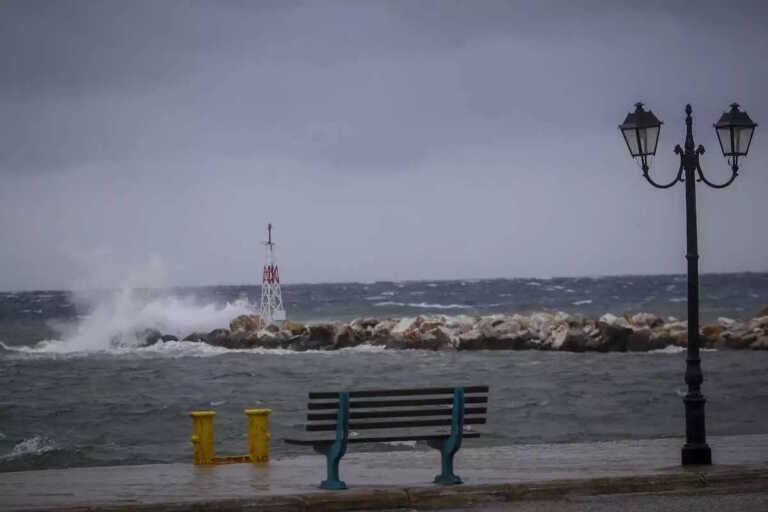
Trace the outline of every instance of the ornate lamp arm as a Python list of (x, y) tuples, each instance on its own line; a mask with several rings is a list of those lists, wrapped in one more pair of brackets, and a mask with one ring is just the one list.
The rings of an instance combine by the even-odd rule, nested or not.
[(734, 163), (731, 168), (732, 174), (730, 178), (726, 182), (722, 184), (716, 184), (708, 180), (705, 176), (700, 166), (697, 161), (697, 167), (698, 181), (704, 182), (707, 185), (712, 188), (719, 189), (725, 188), (731, 184), (735, 180), (738, 175), (738, 165)]
[(676, 176), (673, 180), (666, 184), (660, 184), (654, 181), (650, 176), (648, 172), (649, 170), (647, 165), (643, 165), (643, 175), (648, 182), (653, 186), (660, 189), (665, 189), (669, 188), (673, 186), (677, 183), (683, 181), (683, 160), (682, 149), (678, 144), (675, 148), (675, 153), (679, 153), (681, 157), (680, 166)]

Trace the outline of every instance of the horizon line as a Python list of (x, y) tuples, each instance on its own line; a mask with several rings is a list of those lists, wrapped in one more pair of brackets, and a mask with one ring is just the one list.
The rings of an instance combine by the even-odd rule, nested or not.
[[(383, 280), (357, 281), (338, 281), (294, 282), (281, 283), (281, 285), (290, 287), (297, 286), (344, 285), (371, 285), (379, 283), (432, 283), (465, 282), (532, 280), (548, 281), (558, 279), (595, 279), (618, 278), (647, 277), (666, 277), (677, 276), (686, 277), (686, 272), (678, 273), (650, 273), (646, 274), (638, 273), (616, 274), (591, 274), (567, 276), (511, 277), (455, 278), (421, 279)], [(0, 289), (0, 294), (27, 293), (40, 293), (89, 292), (127, 289), (146, 290), (161, 290), (191, 288), (211, 288), (260, 287), (262, 283), (219, 283), (212, 284), (176, 285), (156, 287), (148, 286), (124, 287), (126, 286), (59, 289), (55, 288), (19, 289)], [(702, 276), (715, 276), (749, 274), (768, 274), (768, 270), (757, 271), (746, 270), (742, 271), (722, 272), (706, 272), (698, 274)]]

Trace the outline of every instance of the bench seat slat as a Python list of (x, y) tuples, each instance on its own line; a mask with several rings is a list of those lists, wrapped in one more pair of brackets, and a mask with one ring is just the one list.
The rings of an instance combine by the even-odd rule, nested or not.
[[(386, 418), (399, 417), (414, 417), (437, 416), (452, 416), (452, 408), (442, 408), (440, 409), (422, 409), (400, 410), (379, 410), (357, 411), (351, 412), (350, 419)], [(336, 413), (307, 413), (307, 421), (330, 420), (336, 420)], [(487, 410), (485, 407), (464, 408), (464, 416), (475, 414), (486, 414)]]
[[(404, 396), (453, 394), (455, 388), (443, 387), (435, 388), (419, 388), (407, 389), (385, 390), (367, 390), (349, 391), (350, 398), (390, 397)], [(309, 399), (333, 399), (338, 397), (339, 392), (309, 392)], [(469, 386), (463, 388), (465, 394), (482, 393), (488, 393), (490, 387), (486, 386)]]
[[(444, 419), (436, 419), (403, 421), (383, 421), (356, 423), (349, 422), (349, 430), (355, 430), (386, 429), (397, 428), (429, 427), (442, 426), (450, 426), (453, 421), (449, 418)], [(326, 424), (310, 424), (305, 427), (307, 431), (336, 431), (336, 423), (328, 423)], [(464, 424), (485, 424), (487, 420), (483, 417), (470, 417), (464, 419)]]
[[(414, 435), (392, 436), (355, 437), (348, 438), (348, 443), (375, 443), (382, 442), (432, 440), (439, 440), (448, 438), (450, 434), (436, 434), (432, 435)], [(302, 439), (283, 439), (287, 444), (302, 445), (309, 446), (316, 445), (329, 444), (333, 443), (336, 439), (320, 439), (316, 440)], [(462, 438), (475, 438), (480, 437), (480, 433), (472, 432), (466, 432), (462, 434)]]
[[(380, 400), (358, 401), (350, 400), (350, 409), (389, 407), (412, 407), (436, 405), (453, 405), (453, 398), (431, 398), (429, 399), (415, 399), (393, 400), (384, 401)], [(308, 409), (312, 410), (325, 409), (338, 409), (338, 401), (333, 402), (308, 402)], [(464, 404), (470, 404), (487, 403), (489, 397), (485, 396), (467, 396), (464, 400)]]

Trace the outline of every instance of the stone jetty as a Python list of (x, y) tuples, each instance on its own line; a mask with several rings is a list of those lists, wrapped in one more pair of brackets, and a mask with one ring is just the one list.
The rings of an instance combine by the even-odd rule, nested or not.
[[(664, 318), (648, 313), (619, 316), (607, 313), (596, 319), (563, 312), (537, 312), (528, 314), (498, 314), (483, 316), (423, 315), (399, 318), (359, 318), (350, 322), (302, 323), (286, 321), (280, 326), (263, 327), (257, 315), (242, 315), (232, 320), (228, 328), (219, 328), (206, 333), (190, 333), (182, 341), (204, 343), (230, 349), (264, 348), (301, 351), (314, 350), (335, 350), (364, 345), (379, 346), (391, 349), (414, 349), (442, 351), (471, 350), (537, 350), (583, 352), (587, 351), (614, 352), (659, 350), (670, 346), (685, 347), (687, 343), (687, 322), (671, 317)], [(768, 350), (768, 306), (747, 322), (721, 317), (714, 323), (701, 326), (701, 345), (706, 348)], [(173, 340), (178, 338), (153, 331), (144, 336), (148, 343)]]

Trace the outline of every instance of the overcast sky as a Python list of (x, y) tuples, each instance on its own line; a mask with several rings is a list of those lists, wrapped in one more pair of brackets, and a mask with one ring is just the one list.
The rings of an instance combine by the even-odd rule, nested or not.
[(768, 2), (602, 2), (390, 1), (226, 2), (50, 1), (0, 1), (0, 289), (76, 288), (117, 285), (146, 267), (163, 269), (159, 285), (259, 283), (266, 223), (272, 221), (284, 282), (303, 282), (668, 273), (684, 272), (684, 189), (653, 190), (630, 157), (616, 127), (637, 100), (644, 101), (664, 122), (653, 174), (663, 180), (678, 169), (672, 147), (683, 140), (685, 103), (693, 104), (696, 142), (707, 147), (702, 166), (714, 180), (728, 174), (711, 124), (736, 100), (760, 126), (736, 184), (722, 191), (698, 186), (701, 265), (703, 272), (767, 271), (768, 259)]

